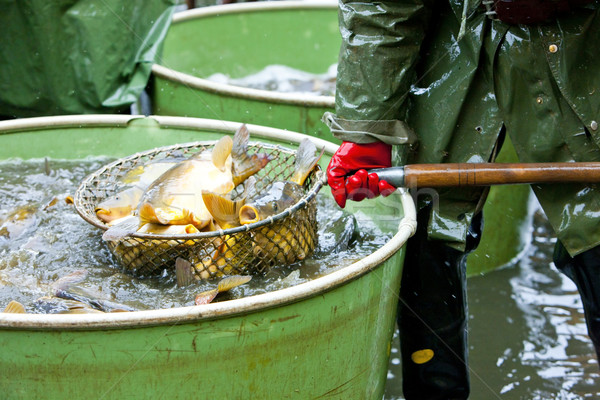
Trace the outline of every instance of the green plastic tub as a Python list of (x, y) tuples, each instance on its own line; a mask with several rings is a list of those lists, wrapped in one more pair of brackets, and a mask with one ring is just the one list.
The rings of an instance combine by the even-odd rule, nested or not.
[[(322, 74), (337, 61), (341, 39), (338, 26), (336, 1), (319, 0), (315, 1), (294, 1), (258, 2), (200, 8), (175, 14), (164, 43), (164, 51), (161, 62), (153, 66), (152, 106), (154, 114), (202, 117), (252, 123), (296, 131), (335, 142), (326, 126), (320, 120), (325, 111), (335, 111), (334, 97), (272, 92), (217, 83), (204, 79), (215, 73), (223, 73), (237, 79), (258, 72), (270, 65), (279, 64), (316, 74)], [(522, 255), (530, 238), (531, 212), (529, 207), (530, 189), (526, 185), (492, 188), (484, 212), (485, 224), (483, 240), (476, 252), (468, 257), (468, 275), (480, 274), (514, 262)], [(499, 161), (510, 162), (518, 161), (508, 137), (499, 156)]]
[(215, 73), (222, 73), (234, 78), (240, 78), (259, 72), (268, 66), (278, 64), (315, 74), (325, 74), (330, 66), (337, 63), (340, 41), (337, 18), (337, 2), (328, 0), (312, 1), (286, 1), (245, 3), (199, 8), (175, 14), (170, 28), (165, 39), (161, 61), (152, 67), (153, 82), (151, 99), (153, 113), (159, 115), (190, 116), (243, 122), (275, 127), (303, 133), (333, 141), (328, 129), (321, 121), (322, 113), (334, 109), (334, 97), (294, 93), (281, 93), (265, 90), (246, 88), (213, 82), (205, 78)]
[[(13, 314), (0, 313), (0, 386), (3, 399), (132, 399), (286, 399), (381, 399), (384, 393), (404, 254), (403, 245), (415, 228), (414, 204), (409, 194), (399, 191), (396, 195), (363, 205), (360, 211), (370, 216), (383, 231), (393, 235), (386, 244), (360, 261), (314, 280), (281, 290), (239, 299), (198, 306), (123, 313), (75, 315)], [(158, 146), (202, 140), (213, 140), (223, 134), (232, 134), (240, 124), (220, 121), (178, 117), (88, 116), (37, 118), (0, 122), (0, 161), (11, 158), (34, 159), (44, 158), (76, 160), (99, 155), (120, 157)], [(305, 135), (249, 124), (252, 140), (295, 147)], [(317, 146), (325, 148), (324, 165), (336, 149), (337, 145), (313, 138)]]

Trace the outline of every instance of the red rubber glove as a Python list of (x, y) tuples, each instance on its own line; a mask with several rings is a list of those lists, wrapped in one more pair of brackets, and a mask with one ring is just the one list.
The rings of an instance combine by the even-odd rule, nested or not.
[(350, 142), (343, 142), (331, 159), (327, 169), (328, 182), (335, 200), (340, 207), (344, 209), (347, 199), (361, 201), (367, 198), (373, 198), (380, 195), (387, 196), (396, 189), (384, 180), (380, 180), (375, 173), (367, 174), (367, 169), (391, 167), (391, 145), (380, 142), (361, 144)]

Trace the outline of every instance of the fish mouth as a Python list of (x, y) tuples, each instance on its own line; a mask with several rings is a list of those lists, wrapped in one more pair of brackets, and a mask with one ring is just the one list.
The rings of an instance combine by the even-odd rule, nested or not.
[(243, 225), (261, 221), (258, 210), (254, 207), (249, 205), (243, 205), (239, 212), (240, 222)]
[(95, 208), (95, 212), (98, 218), (102, 221), (106, 223), (109, 222), (115, 218), (111, 216), (111, 212), (108, 210), (101, 208)]

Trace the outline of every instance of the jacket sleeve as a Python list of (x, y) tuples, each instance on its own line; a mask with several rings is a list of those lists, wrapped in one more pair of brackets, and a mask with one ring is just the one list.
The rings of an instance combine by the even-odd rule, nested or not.
[(425, 33), (429, 12), (424, 0), (380, 1), (376, 2), (362, 1), (339, 0), (339, 22), (342, 41), (340, 50), (336, 88), (336, 115), (325, 113), (324, 120), (336, 138), (357, 143), (380, 141), (390, 144), (399, 144), (412, 143), (416, 137), (403, 120), (406, 112), (408, 94), (416, 79), (415, 66)]

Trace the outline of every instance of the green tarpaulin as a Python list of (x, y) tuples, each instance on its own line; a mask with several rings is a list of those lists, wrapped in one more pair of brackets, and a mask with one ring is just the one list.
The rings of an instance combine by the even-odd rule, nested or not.
[(176, 1), (172, 0), (0, 0), (0, 102), (0, 114), (3, 118), (66, 114), (109, 113), (128, 111), (130, 104), (135, 102), (147, 83), (152, 65), (159, 58), (162, 41), (170, 24)]

